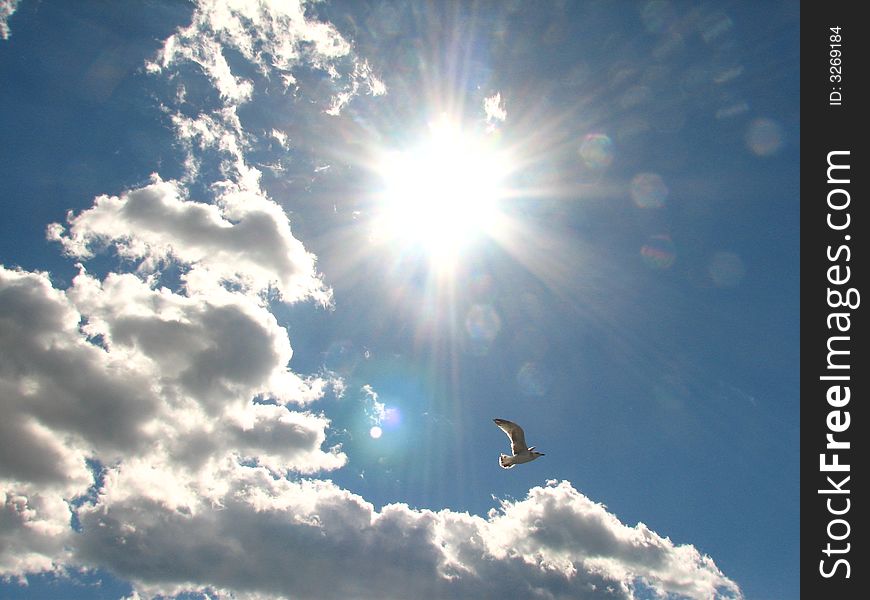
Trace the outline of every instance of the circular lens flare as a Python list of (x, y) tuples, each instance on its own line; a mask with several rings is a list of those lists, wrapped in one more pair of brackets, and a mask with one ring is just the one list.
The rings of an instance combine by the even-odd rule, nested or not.
[(587, 167), (594, 170), (602, 170), (608, 167), (613, 162), (614, 154), (613, 144), (611, 140), (607, 135), (599, 133), (595, 133), (586, 135), (580, 147), (579, 152), (581, 158)]
[(670, 268), (674, 263), (676, 259), (676, 253), (673, 241), (671, 240), (670, 236), (664, 234), (652, 235), (641, 249), (641, 254), (644, 261), (650, 268), (663, 270)]
[(783, 133), (782, 128), (776, 121), (764, 118), (753, 120), (748, 130), (746, 136), (746, 142), (751, 151), (758, 156), (764, 157), (771, 156), (777, 153), (783, 144)]
[(630, 193), (635, 205), (641, 208), (662, 208), (665, 204), (666, 199), (668, 195), (668, 188), (660, 176), (654, 173), (640, 173), (632, 179), (630, 187)]

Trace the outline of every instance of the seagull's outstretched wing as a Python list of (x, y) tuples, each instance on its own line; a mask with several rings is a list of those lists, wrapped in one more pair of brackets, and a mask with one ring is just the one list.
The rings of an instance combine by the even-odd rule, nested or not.
[(511, 447), (513, 456), (528, 450), (524, 437), (524, 433), (521, 427), (511, 421), (495, 418), (497, 419), (493, 419), (497, 426), (507, 434), (511, 441)]

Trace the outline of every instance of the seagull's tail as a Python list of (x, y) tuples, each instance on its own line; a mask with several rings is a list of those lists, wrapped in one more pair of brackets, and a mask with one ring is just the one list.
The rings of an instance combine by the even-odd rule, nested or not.
[(499, 463), (502, 468), (507, 469), (514, 467), (516, 465), (513, 461), (513, 457), (504, 454), (500, 454)]

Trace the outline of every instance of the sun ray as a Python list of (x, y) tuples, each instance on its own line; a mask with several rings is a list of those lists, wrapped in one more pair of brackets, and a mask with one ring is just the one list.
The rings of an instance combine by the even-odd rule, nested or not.
[(500, 150), (486, 134), (467, 131), (445, 115), (430, 125), (428, 132), (418, 144), (407, 149), (383, 152), (378, 169), (383, 182), (379, 198), (379, 211), (374, 225), (376, 238), (406, 246), (420, 246), (432, 262), (440, 266), (449, 266), (457, 257), (458, 253), (478, 236), (493, 233), (500, 221), (499, 201), (507, 194), (506, 181), (511, 169), (506, 152)]

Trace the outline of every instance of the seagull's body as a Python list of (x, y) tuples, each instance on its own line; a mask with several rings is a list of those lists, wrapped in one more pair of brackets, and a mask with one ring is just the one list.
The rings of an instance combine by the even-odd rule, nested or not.
[(511, 446), (512, 456), (501, 454), (499, 459), (499, 463), (501, 467), (506, 469), (511, 468), (515, 465), (529, 462), (545, 454), (534, 451), (534, 447), (527, 447), (522, 428), (513, 422), (496, 418), (494, 421), (498, 427), (507, 434), (511, 441)]

